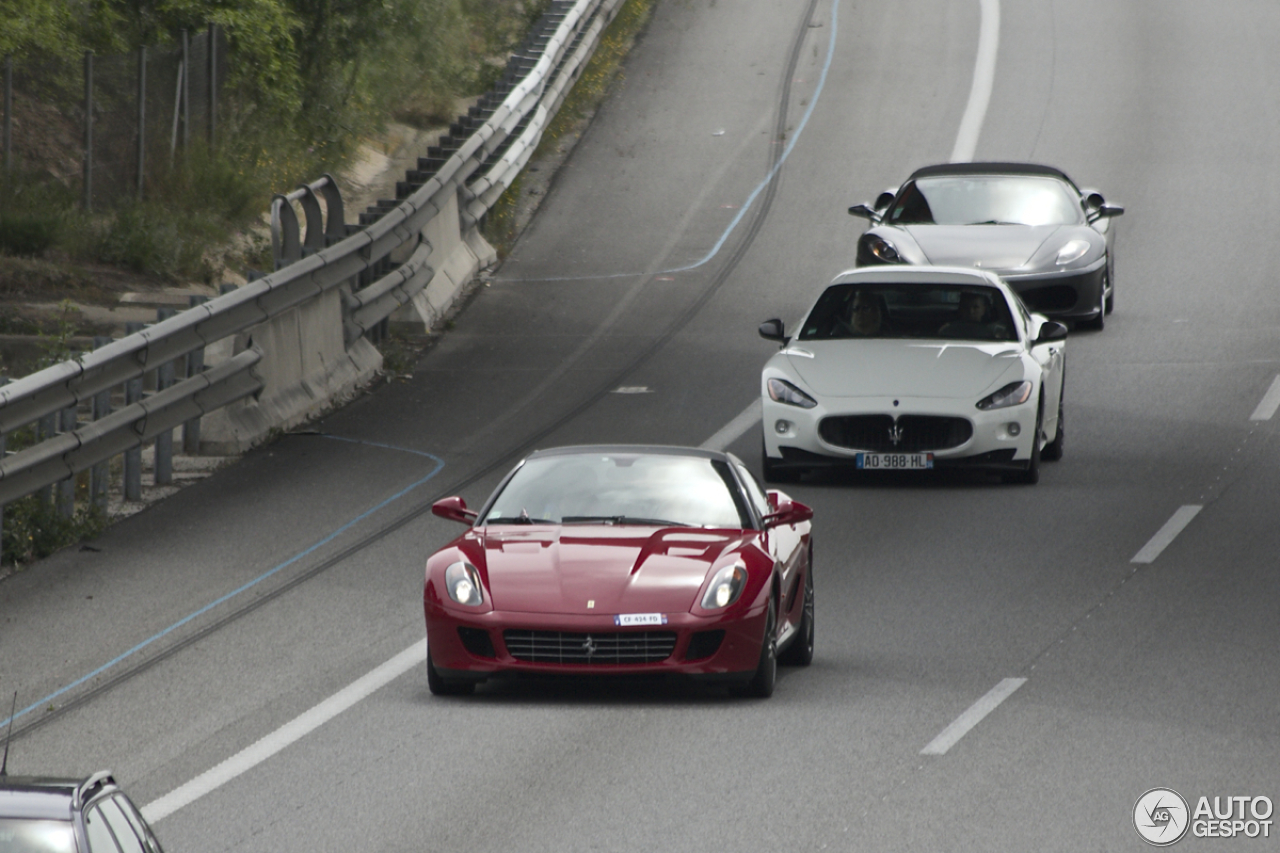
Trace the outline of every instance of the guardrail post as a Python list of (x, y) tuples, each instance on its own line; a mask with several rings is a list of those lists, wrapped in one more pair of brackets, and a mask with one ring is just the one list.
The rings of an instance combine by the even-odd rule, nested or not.
[[(70, 518), (74, 516), (75, 506), (75, 493), (76, 479), (74, 475), (57, 483), (56, 501), (58, 513), (64, 518)], [(73, 432), (78, 426), (78, 406), (74, 403), (61, 411), (60, 416), (60, 425), (62, 433)]]
[[(154, 479), (155, 485), (169, 485), (172, 481), (172, 429), (157, 435), (155, 439)], [(175, 366), (172, 360), (157, 367), (156, 392), (158, 393), (172, 386), (175, 378)], [(160, 308), (157, 312), (157, 322), (161, 322), (175, 315), (174, 309)]]
[[(90, 499), (92, 507), (105, 511), (107, 507), (110, 462), (107, 460), (92, 466), (90, 480)], [(111, 413), (111, 392), (109, 388), (96, 394), (92, 397), (92, 419), (97, 422)], [(104, 336), (93, 336), (93, 348), (97, 349), (110, 343), (112, 338)]]
[[(198, 455), (200, 443), (200, 417), (198, 416), (183, 423), (183, 451), (189, 455)], [(204, 361), (205, 353), (203, 345), (186, 355), (186, 377), (190, 378), (204, 371), (205, 367)], [(193, 308), (208, 301), (208, 297), (202, 296), (190, 296), (189, 305)]]
[[(142, 499), (141, 489), (142, 449), (140, 444), (124, 452), (123, 492), (125, 500), (137, 502)], [(143, 381), (140, 376), (125, 382), (125, 406), (134, 404), (142, 400), (143, 392)], [(138, 322), (127, 322), (126, 327), (126, 335), (131, 335), (143, 330), (145, 324)]]
[[(56, 435), (57, 412), (43, 416), (39, 420), (36, 427), (37, 441), (41, 442)], [(52, 486), (47, 485), (39, 488), (35, 493), (42, 508), (50, 506), (52, 498)]]

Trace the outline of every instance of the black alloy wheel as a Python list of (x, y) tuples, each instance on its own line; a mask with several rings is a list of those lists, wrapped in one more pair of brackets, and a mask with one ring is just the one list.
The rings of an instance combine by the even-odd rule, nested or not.
[(1104, 273), (1100, 286), (1097, 307), (1097, 317), (1084, 322), (1080, 325), (1094, 330), (1101, 331), (1105, 328), (1106, 314), (1110, 313), (1108, 296), (1109, 282), (1109, 277)]
[(812, 544), (809, 546), (809, 563), (805, 570), (804, 593), (801, 622), (796, 634), (790, 645), (779, 655), (779, 663), (790, 666), (807, 666), (811, 664), (814, 654), (814, 591), (812, 575)]
[(778, 661), (777, 647), (776, 604), (771, 598), (767, 606), (767, 617), (758, 667), (749, 681), (731, 688), (732, 695), (751, 698), (768, 698), (773, 694), (776, 681)]
[(446, 679), (435, 669), (429, 650), (426, 659), (427, 677), (429, 690), (433, 695), (442, 696), (468, 695), (474, 693), (476, 683), (466, 680)]

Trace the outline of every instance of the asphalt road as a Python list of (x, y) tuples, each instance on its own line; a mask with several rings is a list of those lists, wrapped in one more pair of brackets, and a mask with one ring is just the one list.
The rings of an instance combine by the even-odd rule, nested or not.
[[(1274, 287), (1280, 170), (1274, 80), (1280, 78), (1280, 7), (1268, 2), (904, 0), (663, 0), (624, 74), (511, 255), (412, 374), (114, 527), (88, 550), (65, 552), (0, 584), (0, 693), (20, 692), (10, 773), (83, 772), (109, 766), (152, 817), (169, 853), (228, 851), (929, 850), (1143, 850), (1133, 806), (1148, 789), (1170, 787), (1186, 798), (1280, 797), (1280, 579), (1280, 448), (1270, 389), (1280, 371), (1280, 311)], [(429, 515), (431, 500), (456, 493), (475, 505), (526, 450), (577, 442), (705, 443), (752, 404), (770, 347), (754, 331), (769, 316), (795, 321), (819, 287), (851, 263), (860, 224), (843, 211), (958, 150), (974, 159), (1046, 161), (1119, 203), (1116, 308), (1104, 331), (1073, 334), (1067, 346), (1067, 446), (1034, 487), (1006, 486), (979, 476), (821, 478), (788, 488), (816, 510), (817, 658), (807, 670), (782, 670), (776, 695), (764, 703), (672, 686), (489, 684), (465, 699), (431, 698), (422, 668), (421, 565), (460, 528)], [(1184, 838), (1178, 850), (1276, 850), (1274, 838)], [(759, 425), (727, 444), (758, 472)], [(970, 97), (982, 57), (995, 64), (988, 99)]]

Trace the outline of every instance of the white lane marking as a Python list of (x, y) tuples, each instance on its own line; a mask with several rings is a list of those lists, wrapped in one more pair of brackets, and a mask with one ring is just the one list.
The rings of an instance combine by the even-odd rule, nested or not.
[(1165, 524), (1130, 561), (1133, 563), (1151, 564), (1160, 554), (1203, 508), (1201, 505), (1186, 505), (1179, 508)]
[(720, 451), (724, 450), (752, 427), (759, 423), (762, 417), (762, 405), (760, 400), (756, 399), (726, 425), (701, 444), (699, 448)]
[(943, 755), (960, 739), (1026, 682), (1027, 678), (1005, 678), (990, 691), (941, 732), (937, 737), (921, 750), (922, 755)]
[(970, 94), (950, 160), (952, 162), (972, 161), (984, 120), (994, 82), (999, 40), (1000, 8), (998, 0), (980, 0), (981, 14), (978, 48)]
[(424, 663), (426, 658), (426, 642), (424, 638), (338, 692), (265, 737), (187, 783), (143, 807), (143, 815), (151, 824), (162, 819), (245, 772), (309, 733), (410, 669)]
[(1275, 379), (1251, 416), (1250, 421), (1259, 421), (1270, 420), (1280, 406), (1280, 374)]

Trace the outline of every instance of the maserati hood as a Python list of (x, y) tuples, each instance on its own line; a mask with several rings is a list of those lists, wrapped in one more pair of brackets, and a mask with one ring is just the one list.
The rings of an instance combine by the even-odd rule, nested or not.
[(984, 269), (998, 272), (1024, 267), (1038, 250), (1061, 226), (985, 225), (944, 226), (939, 225), (903, 226), (931, 264), (968, 267), (979, 265)]
[(584, 524), (563, 526), (539, 525), (523, 529), (500, 528), (483, 534), (489, 590), (495, 610), (586, 615), (689, 612), (711, 566), (720, 556), (745, 541), (743, 534), (721, 533), (685, 528), (662, 528)]
[(812, 390), (825, 397), (892, 397), (977, 398), (1011, 370), (1017, 371), (1021, 361), (1021, 346), (1012, 342), (987, 343), (881, 339), (867, 340), (810, 341), (794, 344), (779, 355)]

